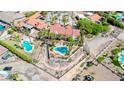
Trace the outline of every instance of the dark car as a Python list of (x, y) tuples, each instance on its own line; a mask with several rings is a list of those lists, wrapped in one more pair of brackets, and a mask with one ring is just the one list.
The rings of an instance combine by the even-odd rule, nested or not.
[(94, 79), (94, 77), (90, 75), (86, 75), (85, 77), (84, 75), (84, 80), (87, 81), (93, 81)]
[(10, 66), (8, 67), (6, 67), (2, 70), (7, 71), (11, 71), (12, 69), (12, 67)]
[(120, 81), (124, 81), (124, 77), (120, 79)]

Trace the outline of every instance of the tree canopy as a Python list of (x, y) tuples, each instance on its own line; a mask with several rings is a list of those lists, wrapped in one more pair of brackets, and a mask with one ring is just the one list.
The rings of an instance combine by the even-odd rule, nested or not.
[(91, 34), (96, 35), (101, 32), (106, 31), (108, 30), (108, 26), (96, 23), (91, 21), (87, 19), (82, 19), (78, 21), (78, 26), (80, 29), (80, 31), (85, 31), (82, 33), (87, 34)]

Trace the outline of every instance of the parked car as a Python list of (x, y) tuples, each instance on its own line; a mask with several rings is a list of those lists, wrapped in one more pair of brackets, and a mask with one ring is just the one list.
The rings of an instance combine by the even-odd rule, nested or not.
[(84, 81), (93, 81), (94, 79), (94, 77), (90, 75), (86, 75), (85, 77), (84, 75)]
[(12, 69), (12, 67), (10, 66), (6, 67), (2, 70), (7, 71), (11, 71)]
[(120, 80), (120, 81), (124, 81), (124, 77), (123, 76)]
[(3, 60), (7, 60), (10, 56), (11, 55), (7, 54), (2, 57)]

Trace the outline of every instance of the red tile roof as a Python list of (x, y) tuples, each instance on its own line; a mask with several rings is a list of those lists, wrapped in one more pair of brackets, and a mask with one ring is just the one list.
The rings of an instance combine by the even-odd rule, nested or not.
[(98, 21), (103, 17), (99, 16), (101, 15), (95, 14), (88, 17), (88, 18), (92, 20), (93, 21)]
[(73, 29), (73, 35), (77, 37), (80, 36), (80, 30), (76, 29)]
[(65, 35), (65, 28), (63, 27), (59, 24), (55, 24), (50, 26), (50, 31), (53, 32), (57, 34)]
[(80, 30), (75, 29), (71, 28), (73, 27), (69, 25), (65, 27), (60, 25), (61, 24), (56, 23), (56, 24), (50, 26), (50, 31), (55, 33), (58, 34), (69, 36), (73, 36), (78, 37), (80, 34)]
[(20, 27), (24, 26), (25, 22), (26, 23), (35, 27), (39, 28), (40, 29), (45, 28), (49, 25), (38, 18), (42, 15), (39, 13), (35, 13), (35, 14), (28, 18), (24, 20), (19, 21), (17, 26)]
[(37, 18), (41, 16), (41, 14), (39, 13), (37, 13), (28, 18), (26, 22), (31, 25), (41, 29), (44, 28), (45, 28), (49, 25), (47, 24), (41, 20)]
[(73, 36), (73, 30), (71, 26), (69, 25), (67, 26), (66, 27), (66, 35), (69, 36)]

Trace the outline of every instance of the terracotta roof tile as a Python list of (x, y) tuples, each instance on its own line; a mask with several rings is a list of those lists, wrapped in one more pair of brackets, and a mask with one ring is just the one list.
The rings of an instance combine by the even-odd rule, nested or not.
[(55, 25), (51, 25), (50, 30), (50, 31), (55, 33), (58, 34), (65, 35), (65, 28), (63, 27), (59, 24), (53, 24)]
[(93, 21), (98, 21), (103, 17), (99, 16), (101, 15), (95, 14), (88, 17), (88, 18), (92, 20)]
[(71, 36), (73, 36), (73, 30), (71, 26), (69, 24), (66, 28), (66, 35)]
[(61, 24), (53, 24), (55, 25), (51, 25), (50, 30), (50, 31), (55, 33), (58, 34), (69, 36), (73, 36), (78, 37), (80, 34), (80, 30), (75, 29), (71, 28), (73, 27), (69, 25), (65, 27), (60, 25)]
[(47, 24), (41, 20), (37, 18), (41, 16), (41, 14), (37, 13), (28, 18), (27, 23), (38, 28), (43, 29), (41, 28), (45, 28), (49, 25)]
[(24, 26), (25, 23), (29, 24), (35, 27), (42, 29), (42, 28), (46, 28), (48, 25), (48, 24), (37, 18), (41, 16), (41, 14), (39, 13), (35, 13), (35, 14), (25, 20), (21, 21), (17, 24), (20, 24), (17, 26), (21, 27)]

